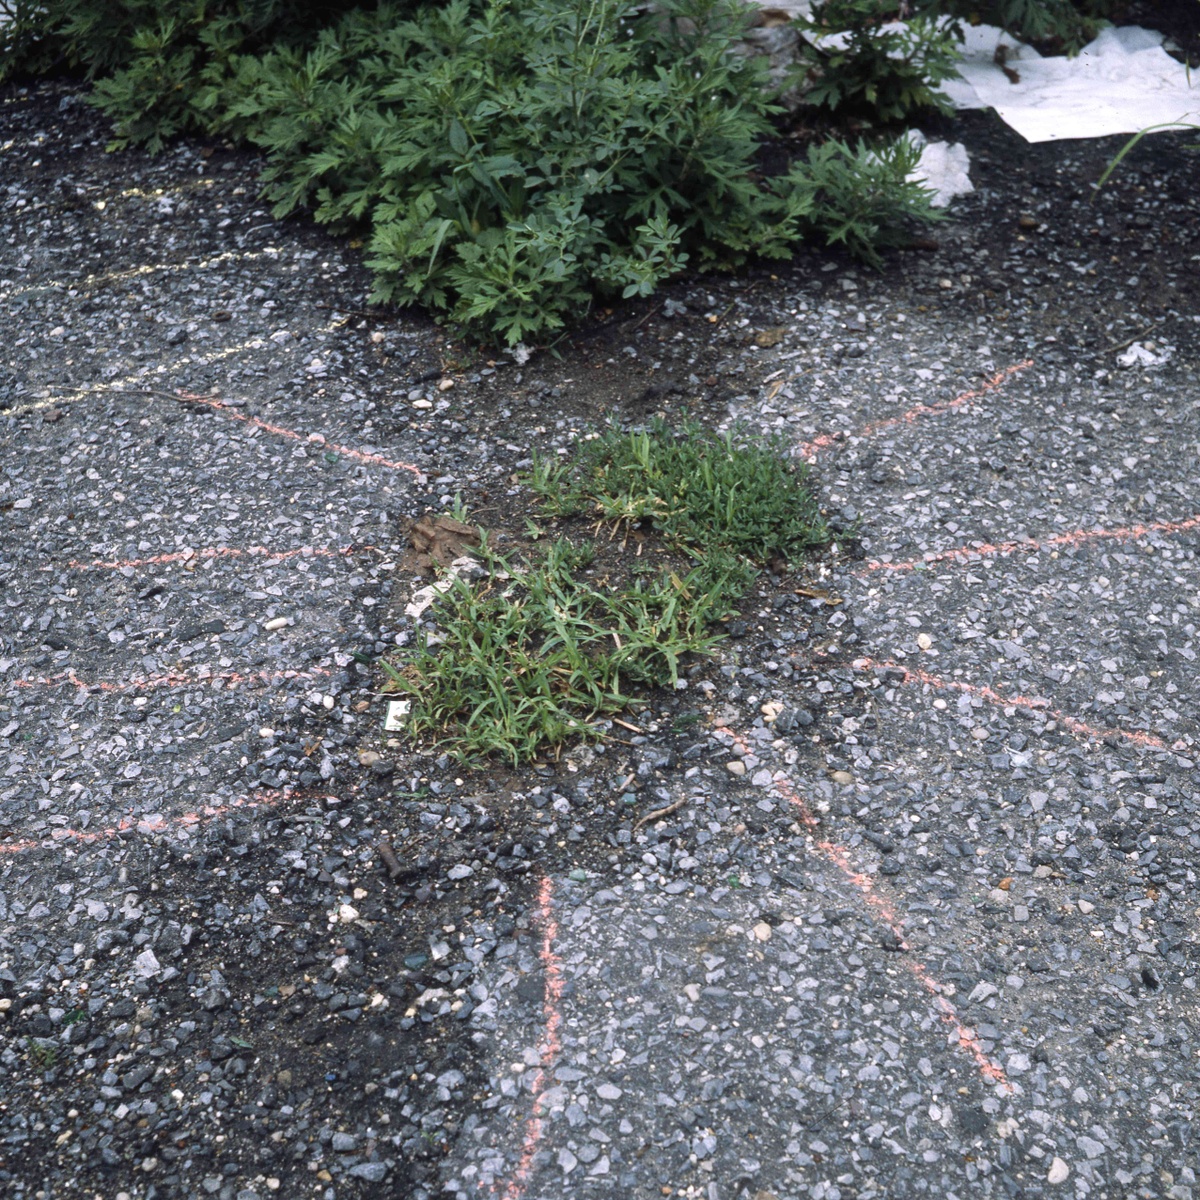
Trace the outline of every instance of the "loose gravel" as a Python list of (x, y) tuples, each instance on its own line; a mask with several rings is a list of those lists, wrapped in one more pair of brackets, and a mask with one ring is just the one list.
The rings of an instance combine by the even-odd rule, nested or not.
[[(47, 85), (2, 96), (6, 174), (0, 283), (7, 334), (0, 375), (0, 821), (0, 1181), (10, 1197), (506, 1196), (739, 1197), (1193, 1196), (1197, 1090), (1197, 550), (1200, 546), (1200, 213), (1186, 137), (1148, 141), (1093, 204), (1089, 192), (1113, 145), (1022, 146), (991, 117), (966, 115), (950, 131), (973, 151), (977, 188), (928, 250), (907, 252), (879, 276), (819, 253), (739, 280), (684, 280), (648, 306), (604, 313), (550, 357), (522, 364), (465, 350), (418, 317), (365, 311), (367, 280), (354, 248), (259, 208), (250, 157), (189, 143), (154, 159), (103, 155), (104, 130), (72, 86)], [(404, 522), (461, 495), (485, 525), (529, 503), (513, 477), (535, 449), (563, 451), (593, 422), (688, 411), (721, 428), (740, 422), (779, 436), (813, 467), (842, 542), (801, 576), (763, 578), (722, 651), (600, 743), (518, 772), (466, 768), (386, 731), (374, 659), (413, 638)]]

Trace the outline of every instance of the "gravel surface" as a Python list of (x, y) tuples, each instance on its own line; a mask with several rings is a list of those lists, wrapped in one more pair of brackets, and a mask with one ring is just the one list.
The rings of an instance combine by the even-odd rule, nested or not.
[[(774, 274), (681, 282), (646, 307), (619, 308), (525, 366), (465, 350), (418, 316), (365, 313), (366, 277), (353, 247), (257, 207), (252, 158), (190, 143), (156, 158), (103, 155), (104, 130), (71, 87), (50, 85), (0, 96), (6, 183), (0, 283), (6, 334), (0, 370), (0, 1062), (0, 1178), (5, 1196), (61, 1198), (477, 1196), (751, 1197), (1194, 1196), (1197, 1065), (1197, 550), (1200, 545), (1200, 208), (1187, 136), (1146, 142), (1093, 205), (1089, 195), (1112, 144), (1024, 147), (993, 118), (969, 114), (948, 130), (972, 149), (977, 190), (935, 238), (877, 275), (815, 252)], [(511, 478), (534, 447), (553, 454), (607, 414), (629, 422), (686, 409), (714, 425), (751, 424), (809, 461), (844, 540), (798, 577), (764, 577), (716, 662), (696, 665), (675, 694), (652, 696), (613, 740), (519, 772), (465, 769), (385, 731), (374, 658), (412, 638), (403, 522), (462, 495), (481, 521), (501, 524), (529, 502)]]

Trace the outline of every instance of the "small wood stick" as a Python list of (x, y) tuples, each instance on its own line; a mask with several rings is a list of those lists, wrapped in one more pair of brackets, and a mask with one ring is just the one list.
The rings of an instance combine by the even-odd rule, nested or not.
[(393, 847), (389, 842), (381, 841), (377, 846), (378, 853), (386, 868), (390, 878), (394, 881), (405, 874), (404, 870), (396, 855)]
[(632, 830), (636, 833), (644, 825), (660, 818), (671, 814), (684, 807), (687, 801), (685, 796), (669, 805), (647, 813), (636, 822)]

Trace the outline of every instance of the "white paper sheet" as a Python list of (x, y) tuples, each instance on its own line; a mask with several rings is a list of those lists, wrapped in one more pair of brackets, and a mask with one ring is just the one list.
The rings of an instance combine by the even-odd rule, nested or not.
[[(1162, 35), (1139, 27), (1108, 28), (1074, 58), (1057, 57), (1045, 58), (991, 26), (968, 27), (963, 61), (959, 68), (964, 79), (947, 81), (940, 90), (959, 108), (994, 108), (1004, 121), (1030, 142), (1131, 134), (1151, 126), (1200, 124), (1200, 73), (1189, 79), (1187, 69), (1162, 50)], [(1019, 77), (1014, 82), (994, 60), (996, 46), (1006, 45), (1006, 66)]]

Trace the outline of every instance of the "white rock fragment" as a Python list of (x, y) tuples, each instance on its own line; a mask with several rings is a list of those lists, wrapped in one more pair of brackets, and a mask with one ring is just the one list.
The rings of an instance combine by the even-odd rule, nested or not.
[(1135, 340), (1123, 353), (1118, 355), (1117, 362), (1120, 367), (1127, 369), (1139, 366), (1148, 368), (1160, 366), (1169, 361), (1172, 355), (1172, 347), (1160, 347), (1152, 342), (1144, 343)]
[(148, 979), (158, 974), (162, 968), (152, 949), (147, 948), (136, 957), (134, 964), (137, 974), (144, 979)]
[(264, 631), (271, 632), (279, 630), (288, 626), (290, 622), (288, 617), (278, 617), (265, 622), (263, 626)]
[(1058, 1184), (1066, 1181), (1070, 1173), (1070, 1169), (1067, 1163), (1058, 1156), (1054, 1156), (1051, 1163), (1047, 1176), (1047, 1182), (1051, 1184)]

